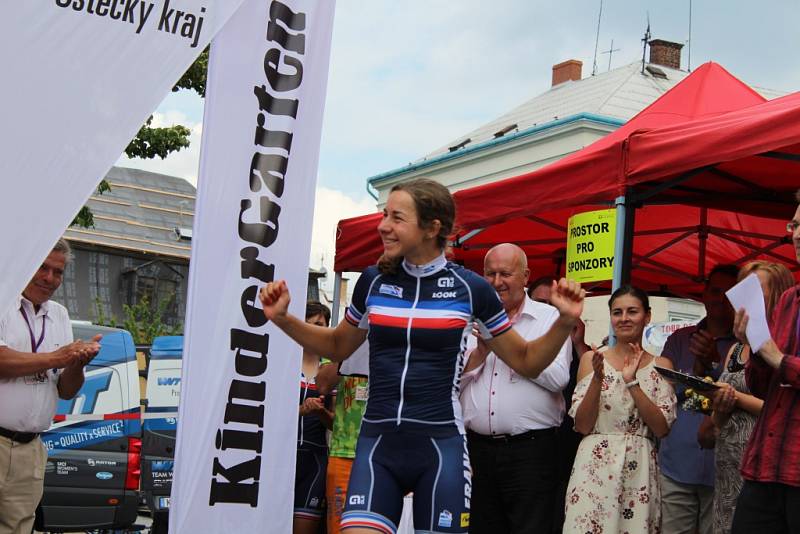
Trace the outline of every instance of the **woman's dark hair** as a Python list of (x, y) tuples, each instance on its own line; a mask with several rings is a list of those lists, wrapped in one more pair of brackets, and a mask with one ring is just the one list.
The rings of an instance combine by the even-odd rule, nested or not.
[(649, 298), (646, 292), (639, 288), (628, 284), (626, 284), (621, 286), (615, 291), (612, 294), (608, 302), (609, 310), (612, 310), (613, 302), (618, 298), (625, 295), (630, 295), (638, 299), (641, 303), (645, 311), (648, 312), (651, 310), (649, 303)]
[(325, 305), (317, 301), (307, 301), (305, 317), (306, 320), (317, 315), (322, 315), (326, 322), (326, 326), (330, 325), (330, 321), (331, 313), (329, 308)]
[[(395, 185), (389, 192), (404, 191), (410, 195), (414, 203), (419, 226), (422, 230), (430, 227), (437, 219), (440, 224), (439, 232), (436, 238), (438, 247), (445, 249), (449, 237), (453, 234), (456, 214), (455, 202), (449, 190), (441, 184), (433, 180), (421, 178), (408, 182)], [(378, 264), (380, 271), (385, 274), (395, 273), (402, 258), (387, 258), (382, 256)]]

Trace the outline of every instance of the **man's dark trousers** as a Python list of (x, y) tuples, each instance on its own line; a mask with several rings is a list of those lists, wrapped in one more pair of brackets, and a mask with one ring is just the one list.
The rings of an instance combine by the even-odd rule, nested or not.
[(553, 519), (553, 510), (556, 500), (558, 458), (556, 429), (534, 430), (506, 439), (483, 436), (468, 432), (468, 445), (473, 474), (470, 522), (470, 534), (491, 534), (510, 533), (517, 534), (550, 532)]
[(747, 534), (758, 532), (773, 534), (791, 534), (800, 532), (800, 488), (776, 483), (745, 481), (737, 502), (732, 525), (732, 534)]

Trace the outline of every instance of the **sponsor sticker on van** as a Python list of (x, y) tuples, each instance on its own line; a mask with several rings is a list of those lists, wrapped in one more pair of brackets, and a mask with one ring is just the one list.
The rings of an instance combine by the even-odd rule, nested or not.
[(112, 478), (113, 478), (113, 474), (109, 472), (103, 471), (96, 473), (96, 478), (100, 479), (101, 480), (108, 480)]

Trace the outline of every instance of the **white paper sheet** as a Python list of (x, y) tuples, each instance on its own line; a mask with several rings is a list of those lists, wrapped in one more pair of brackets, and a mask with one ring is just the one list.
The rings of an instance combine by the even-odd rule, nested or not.
[(735, 310), (744, 309), (749, 318), (746, 330), (747, 338), (753, 352), (758, 351), (771, 337), (766, 318), (765, 306), (761, 284), (756, 273), (752, 273), (725, 293)]

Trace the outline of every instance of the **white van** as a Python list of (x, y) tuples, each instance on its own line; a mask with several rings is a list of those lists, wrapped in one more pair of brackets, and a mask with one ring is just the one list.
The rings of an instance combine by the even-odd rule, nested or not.
[(177, 422), (177, 413), (180, 395), (183, 336), (165, 336), (156, 338), (151, 346), (147, 377), (146, 400), (142, 437), (142, 491), (153, 518), (152, 533), (167, 532), (168, 516), (173, 472)]

